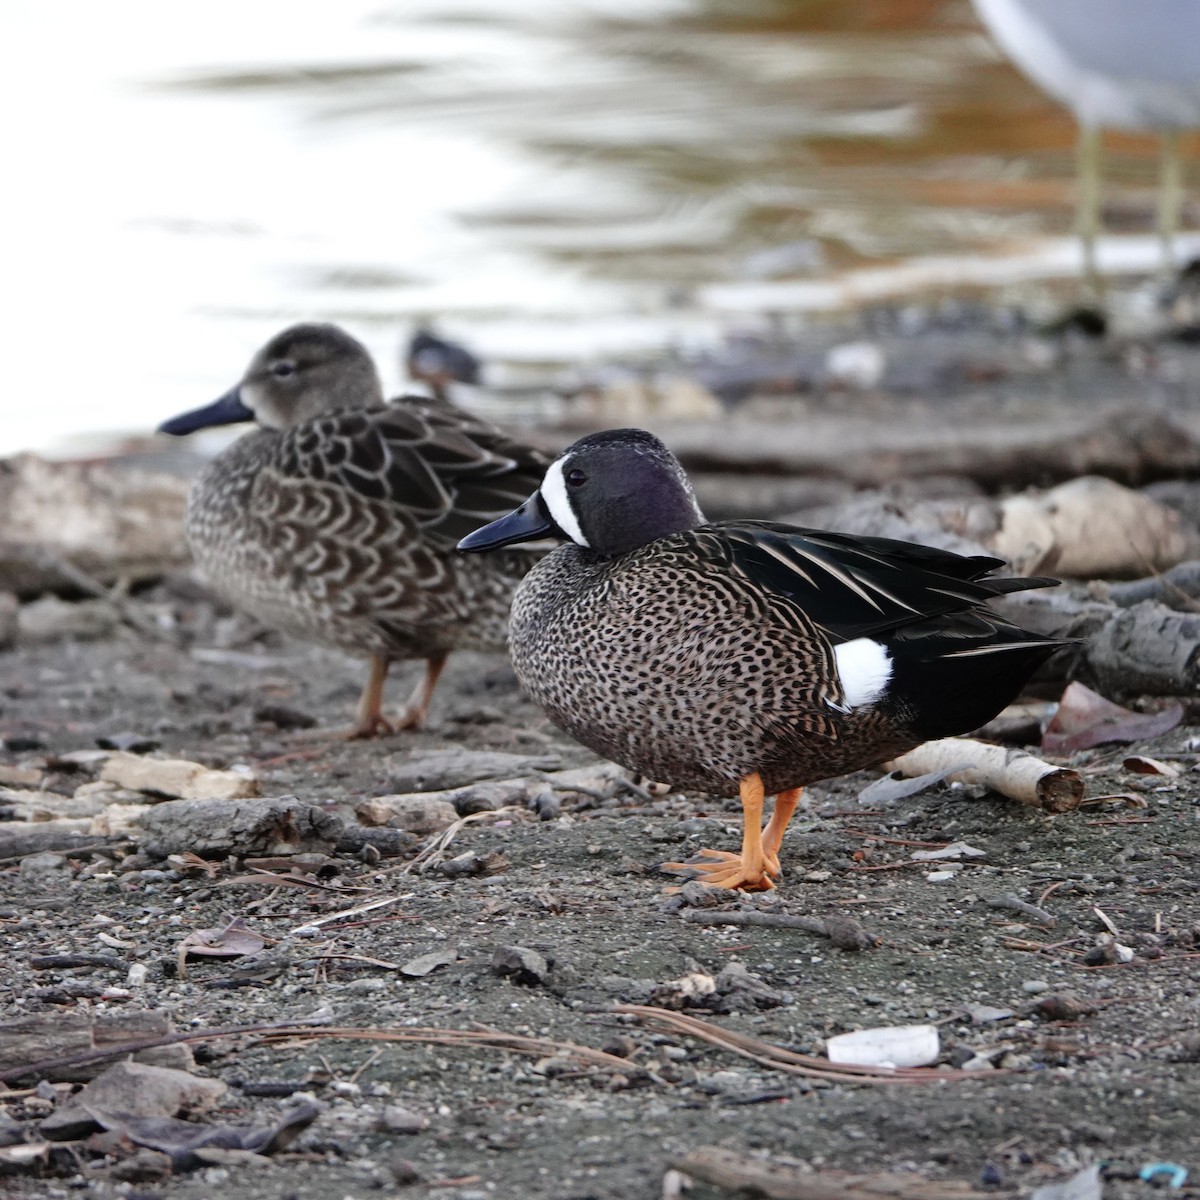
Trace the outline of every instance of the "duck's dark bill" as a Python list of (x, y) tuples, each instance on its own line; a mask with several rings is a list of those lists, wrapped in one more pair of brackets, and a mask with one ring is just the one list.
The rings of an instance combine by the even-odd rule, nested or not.
[(539, 491), (535, 493), (516, 510), (468, 535), (458, 542), (459, 551), (482, 551), (546, 537), (559, 532), (546, 507)]
[(213, 403), (177, 416), (162, 423), (158, 428), (158, 432), (179, 436), (187, 435), (200, 429), (254, 420), (254, 413), (241, 401), (239, 389), (235, 387)]

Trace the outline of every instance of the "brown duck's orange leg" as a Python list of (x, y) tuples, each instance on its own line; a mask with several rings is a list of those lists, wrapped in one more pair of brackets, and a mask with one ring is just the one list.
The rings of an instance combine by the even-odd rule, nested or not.
[(708, 849), (701, 850), (693, 860), (685, 863), (665, 863), (662, 868), (669, 872), (688, 875), (709, 886), (750, 891), (769, 890), (775, 886), (769, 874), (778, 872), (777, 859), (772, 873), (764, 849), (762, 822), (764, 791), (760, 775), (756, 772), (740, 780), (739, 788), (743, 811), (743, 837), (742, 848), (739, 854)]
[(349, 739), (366, 738), (393, 732), (395, 726), (382, 715), (382, 703), (384, 687), (390, 663), (388, 657), (379, 653), (373, 653), (370, 660), (369, 674), (358, 704), (355, 724), (348, 734)]
[(419, 730), (425, 728), (429, 706), (436, 686), (447, 660), (448, 655), (444, 653), (432, 656), (426, 660), (426, 668), (423, 676), (414, 689), (404, 709), (391, 726), (392, 730), (413, 729)]
[(779, 875), (781, 871), (778, 856), (785, 830), (798, 805), (804, 789), (798, 788), (780, 792), (776, 798), (773, 813), (763, 833), (763, 850), (767, 871), (772, 875)]

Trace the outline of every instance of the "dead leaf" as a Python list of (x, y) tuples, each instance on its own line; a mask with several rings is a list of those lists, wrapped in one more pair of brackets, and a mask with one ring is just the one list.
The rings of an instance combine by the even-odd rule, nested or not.
[(292, 1108), (274, 1126), (253, 1128), (218, 1125), (204, 1125), (168, 1117), (146, 1117), (118, 1111), (108, 1111), (98, 1107), (84, 1106), (93, 1120), (104, 1128), (120, 1133), (134, 1143), (168, 1154), (177, 1171), (193, 1170), (204, 1162), (196, 1152), (203, 1147), (271, 1154), (285, 1147), (321, 1113), (321, 1106), (311, 1102), (304, 1102)]
[(1183, 707), (1177, 703), (1157, 713), (1136, 713), (1105, 699), (1078, 682), (1071, 682), (1064, 692), (1055, 715), (1048, 726), (1042, 740), (1042, 750), (1047, 753), (1067, 754), (1106, 743), (1146, 740), (1156, 737), (1176, 727), (1183, 719)]
[(259, 934), (249, 929), (242, 918), (234, 918), (222, 929), (205, 929), (194, 931), (185, 937), (178, 947), (178, 978), (185, 978), (185, 962), (189, 956), (204, 957), (237, 957), (259, 953), (265, 946), (265, 939)]
[(912, 860), (920, 862), (927, 861), (950, 860), (965, 858), (979, 858), (987, 856), (987, 852), (962, 841), (956, 841), (946, 846), (932, 850), (921, 850), (913, 851), (910, 856)]
[(189, 851), (184, 853), (168, 855), (167, 861), (170, 866), (184, 875), (192, 876), (202, 874), (209, 879), (214, 879), (220, 869), (220, 864), (207, 860)]
[(436, 969), (456, 962), (458, 958), (457, 948), (451, 947), (424, 954), (405, 963), (399, 968), (401, 975), (417, 978), (426, 976)]
[(970, 762), (964, 762), (947, 769), (942, 769), (910, 778), (888, 775), (870, 784), (859, 793), (858, 801), (867, 807), (888, 806), (906, 798), (923, 793), (956, 773), (970, 768)]
[(1135, 755), (1124, 758), (1123, 765), (1124, 769), (1133, 773), (1145, 775), (1159, 775), (1170, 778), (1180, 777), (1180, 769), (1172, 764), (1147, 756)]

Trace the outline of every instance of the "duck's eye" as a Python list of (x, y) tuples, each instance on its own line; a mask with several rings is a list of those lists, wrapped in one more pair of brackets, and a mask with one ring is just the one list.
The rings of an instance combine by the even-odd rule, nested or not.
[(293, 362), (287, 360), (283, 360), (274, 364), (271, 369), (273, 374), (277, 377), (282, 378), (289, 376), (295, 372), (296, 368)]
[(587, 476), (584, 471), (574, 468), (566, 472), (565, 478), (568, 485), (572, 487), (579, 487), (587, 482)]

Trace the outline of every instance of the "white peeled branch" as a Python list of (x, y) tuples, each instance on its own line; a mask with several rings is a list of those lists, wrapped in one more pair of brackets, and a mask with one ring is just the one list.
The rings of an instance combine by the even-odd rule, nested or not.
[(826, 1044), (827, 1056), (832, 1063), (875, 1067), (902, 1068), (924, 1066), (936, 1061), (940, 1049), (938, 1028), (928, 1024), (892, 1027), (874, 1027), (828, 1038)]
[(1070, 811), (1078, 807), (1084, 796), (1084, 781), (1077, 771), (1053, 766), (1021, 750), (997, 746), (967, 738), (946, 738), (928, 742), (884, 765), (884, 770), (914, 777), (968, 765), (963, 769), (954, 771), (947, 777), (953, 782), (983, 785), (1020, 803), (1054, 813)]

